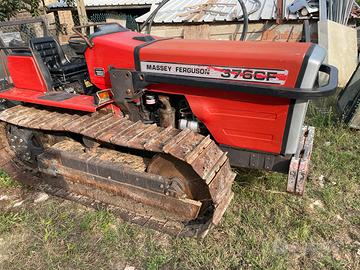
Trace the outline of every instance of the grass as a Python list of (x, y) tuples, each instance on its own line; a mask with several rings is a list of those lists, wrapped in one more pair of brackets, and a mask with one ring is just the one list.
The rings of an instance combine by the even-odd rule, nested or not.
[(10, 188), (19, 187), (19, 184), (13, 180), (5, 173), (1, 171), (0, 172), (0, 188)]
[[(47, 269), (123, 269), (127, 266), (134, 266), (138, 269), (360, 269), (360, 132), (351, 130), (337, 121), (333, 109), (321, 110), (313, 106), (309, 110), (307, 123), (317, 127), (315, 145), (312, 161), (312, 170), (308, 182), (305, 197), (297, 197), (284, 193), (286, 176), (279, 174), (245, 170), (241, 170), (234, 186), (235, 198), (222, 223), (204, 240), (175, 238), (122, 222), (105, 211), (94, 211), (75, 204), (57, 199), (52, 199), (40, 204), (27, 203), (17, 208), (3, 208), (0, 214), (0, 269)], [(20, 189), (8, 176), (0, 175), (0, 190)]]

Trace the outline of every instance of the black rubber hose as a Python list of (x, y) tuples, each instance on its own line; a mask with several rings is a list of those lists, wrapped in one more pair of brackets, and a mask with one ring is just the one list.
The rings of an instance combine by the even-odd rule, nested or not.
[(141, 32), (147, 25), (150, 21), (150, 26), (148, 30), (149, 35), (150, 34), (151, 26), (154, 19), (157, 14), (162, 7), (170, 1), (171, 0), (163, 0), (158, 6), (150, 15), (140, 27), (139, 32)]
[(243, 1), (244, 0), (238, 0), (239, 3), (242, 9), (243, 15), (243, 30), (240, 39), (241, 41), (245, 41), (247, 36), (248, 30), (249, 19), (247, 10), (245, 5)]
[[(152, 25), (155, 18), (160, 9), (171, 0), (163, 0), (158, 6), (149, 16), (141, 26), (140, 25), (139, 32), (141, 32), (149, 23), (148, 31), (147, 29), (148, 34), (150, 34)], [(246, 38), (248, 30), (249, 19), (249, 15), (247, 11), (246, 7), (243, 1), (244, 0), (237, 0), (239, 3), (241, 7), (243, 15), (242, 17), (243, 19), (243, 28), (242, 33), (240, 39), (243, 42)], [(261, 2), (257, 1), (260, 5), (261, 7)], [(259, 8), (255, 11), (252, 11), (252, 13), (256, 12)]]

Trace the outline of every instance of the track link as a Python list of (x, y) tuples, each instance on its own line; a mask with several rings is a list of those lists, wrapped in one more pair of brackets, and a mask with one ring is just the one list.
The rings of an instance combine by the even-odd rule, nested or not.
[[(98, 207), (105, 208), (127, 221), (158, 230), (168, 234), (180, 236), (204, 237), (212, 226), (219, 223), (233, 196), (231, 189), (236, 174), (231, 170), (228, 158), (210, 138), (187, 130), (178, 130), (174, 128), (164, 128), (153, 125), (147, 125), (140, 122), (132, 122), (126, 117), (121, 118), (108, 111), (100, 111), (93, 114), (80, 115), (76, 113), (64, 113), (53, 110), (49, 111), (45, 109), (19, 105), (0, 112), (0, 167), (15, 179), (52, 195), (78, 202), (90, 207)], [(6, 132), (6, 123), (24, 128), (40, 131), (78, 134), (101, 143), (144, 151), (169, 155), (188, 164), (201, 178), (208, 187), (214, 209), (212, 215), (209, 219), (185, 223), (168, 219), (162, 219), (152, 216), (140, 214), (135, 211), (130, 211), (122, 207), (122, 202), (114, 203), (114, 194), (106, 190), (79, 181), (68, 181), (63, 186), (59, 185), (58, 179), (49, 177), (42, 178), (39, 170), (27, 167), (16, 158), (7, 141)]]

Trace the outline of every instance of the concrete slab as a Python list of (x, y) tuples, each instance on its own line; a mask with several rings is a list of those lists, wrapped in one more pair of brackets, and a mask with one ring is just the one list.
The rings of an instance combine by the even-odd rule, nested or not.
[(339, 70), (339, 86), (344, 88), (355, 70), (357, 66), (357, 54), (358, 50), (357, 45), (357, 33), (356, 29), (345, 26), (329, 20), (324, 21), (318, 21), (319, 45), (327, 49), (328, 53), (326, 61), (329, 64), (336, 66)]

